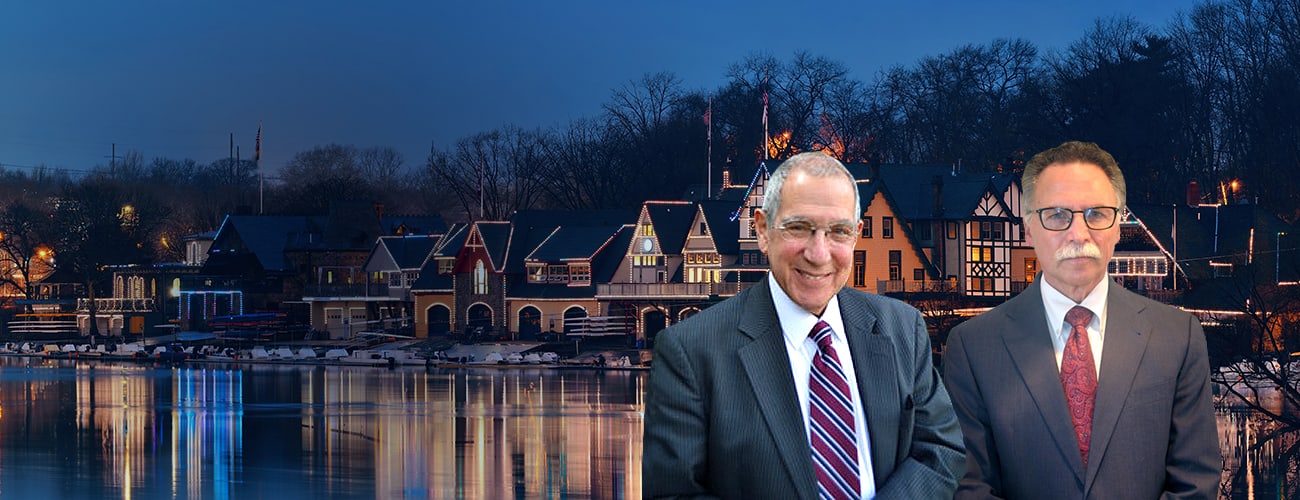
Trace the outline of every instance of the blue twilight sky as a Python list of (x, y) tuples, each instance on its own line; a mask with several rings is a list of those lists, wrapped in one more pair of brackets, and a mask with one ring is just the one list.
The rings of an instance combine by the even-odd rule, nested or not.
[(613, 89), (648, 72), (673, 71), (689, 90), (714, 90), (722, 84), (727, 66), (762, 51), (787, 62), (798, 49), (845, 63), (854, 78), (869, 81), (892, 64), (912, 65), (923, 56), (942, 54), (964, 44), (986, 44), (996, 38), (1024, 37), (1044, 52), (1062, 48), (1078, 38), (1099, 18), (1127, 14), (1160, 30), (1179, 12), (1189, 12), (1194, 2), (1155, 0), (821, 1), (810, 7), (774, 1), (717, 2), (592, 0), (539, 2), (414, 0), (337, 1), (199, 0), (11, 0), (0, 4), (0, 165), (7, 169), (42, 165), (80, 170), (107, 164), (111, 149), (140, 151), (147, 160), (160, 156), (206, 163), (228, 155), (231, 132), (243, 158), (251, 157), (259, 119), (263, 122), (263, 166), (273, 172), (296, 152), (329, 143), (392, 147), (403, 154), (408, 166), (422, 165), (432, 143), (446, 149), (461, 137), (511, 124), (527, 128), (561, 126), (576, 118), (597, 116)]

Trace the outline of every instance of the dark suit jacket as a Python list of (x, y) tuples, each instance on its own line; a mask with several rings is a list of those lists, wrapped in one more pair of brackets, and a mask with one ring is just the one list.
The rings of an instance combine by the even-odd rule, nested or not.
[[(725, 498), (817, 498), (817, 488), (811, 453), (780, 324), (766, 278), (753, 287), (658, 334), (646, 398), (643, 473), (644, 497), (687, 496), (717, 496)], [(837, 293), (868, 427), (873, 472), (879, 498), (950, 498), (964, 459), (959, 428), (949, 399), (934, 368), (927, 330), (918, 311), (899, 301), (846, 288)]]
[(1212, 404), (1205, 336), (1199, 322), (1191, 315), (1132, 293), (1112, 282), (1108, 291), (1107, 318), (1093, 421), (1089, 467), (1084, 470), (1057, 367), (1038, 281), (1019, 295), (992, 310), (952, 329), (944, 356), (945, 378), (956, 408), (967, 445), (967, 469), (956, 498), (1081, 499), (1217, 498), (1222, 465)]

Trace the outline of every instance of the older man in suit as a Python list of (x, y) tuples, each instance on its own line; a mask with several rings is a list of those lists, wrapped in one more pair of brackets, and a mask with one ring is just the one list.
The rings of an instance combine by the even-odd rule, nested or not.
[(959, 428), (948, 397), (932, 363), (928, 332), (917, 310), (899, 301), (845, 288), (861, 224), (858, 191), (852, 175), (836, 160), (817, 152), (789, 158), (773, 174), (755, 224), (759, 246), (772, 266), (767, 280), (660, 333), (647, 391), (643, 468), (645, 497), (714, 496), (726, 498), (949, 498), (955, 488), (963, 457)]
[(953, 329), (944, 356), (946, 382), (956, 407), (967, 448), (967, 469), (956, 498), (1093, 499), (1217, 498), (1221, 468), (1204, 333), (1194, 316), (1129, 292), (1107, 278), (1107, 265), (1121, 234), (1117, 220), (1125, 204), (1125, 181), (1113, 157), (1093, 143), (1068, 142), (1031, 158), (1022, 177), (1025, 235), (1035, 250), (1042, 276), (1017, 297)]

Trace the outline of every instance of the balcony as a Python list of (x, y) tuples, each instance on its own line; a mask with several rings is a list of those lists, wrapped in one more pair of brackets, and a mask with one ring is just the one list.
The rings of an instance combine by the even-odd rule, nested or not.
[(1147, 290), (1138, 291), (1151, 299), (1165, 304), (1178, 305), (1182, 302), (1183, 290), (1163, 290), (1147, 289)]
[(359, 298), (382, 299), (391, 298), (388, 284), (318, 284), (306, 286), (303, 293), (304, 298)]
[(956, 280), (946, 281), (933, 281), (927, 280), (919, 281), (897, 280), (877, 280), (877, 294), (927, 293), (954, 293), (958, 291)]
[[(145, 313), (154, 311), (154, 299), (150, 298), (93, 298), (97, 313), (109, 314), (126, 313)], [(77, 312), (89, 312), (90, 299), (81, 298), (77, 300)]]
[(714, 293), (714, 284), (721, 288), (728, 286), (735, 287), (735, 283), (611, 283), (607, 284), (597, 284), (596, 296), (605, 299), (663, 298), (670, 297), (682, 297), (705, 298)]

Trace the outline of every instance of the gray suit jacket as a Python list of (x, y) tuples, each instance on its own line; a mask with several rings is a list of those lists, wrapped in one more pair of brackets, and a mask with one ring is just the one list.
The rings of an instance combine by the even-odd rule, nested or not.
[[(643, 469), (644, 497), (715, 496), (726, 498), (817, 498), (816, 480), (807, 437), (781, 328), (766, 279), (757, 285), (666, 330), (658, 335), (646, 399)], [(868, 427), (873, 471), (879, 498), (950, 498), (964, 459), (959, 429), (950, 401), (934, 368), (927, 330), (918, 311), (899, 301), (845, 288), (837, 293)]]
[(1217, 498), (1222, 465), (1212, 404), (1205, 336), (1199, 323), (1192, 315), (1137, 295), (1112, 282), (1108, 291), (1107, 320), (1094, 414), (1089, 465), (1085, 471), (1071, 423), (1048, 328), (1038, 281), (1015, 298), (953, 329), (944, 356), (945, 379), (956, 407), (967, 447), (967, 469), (956, 498), (1091, 499)]

